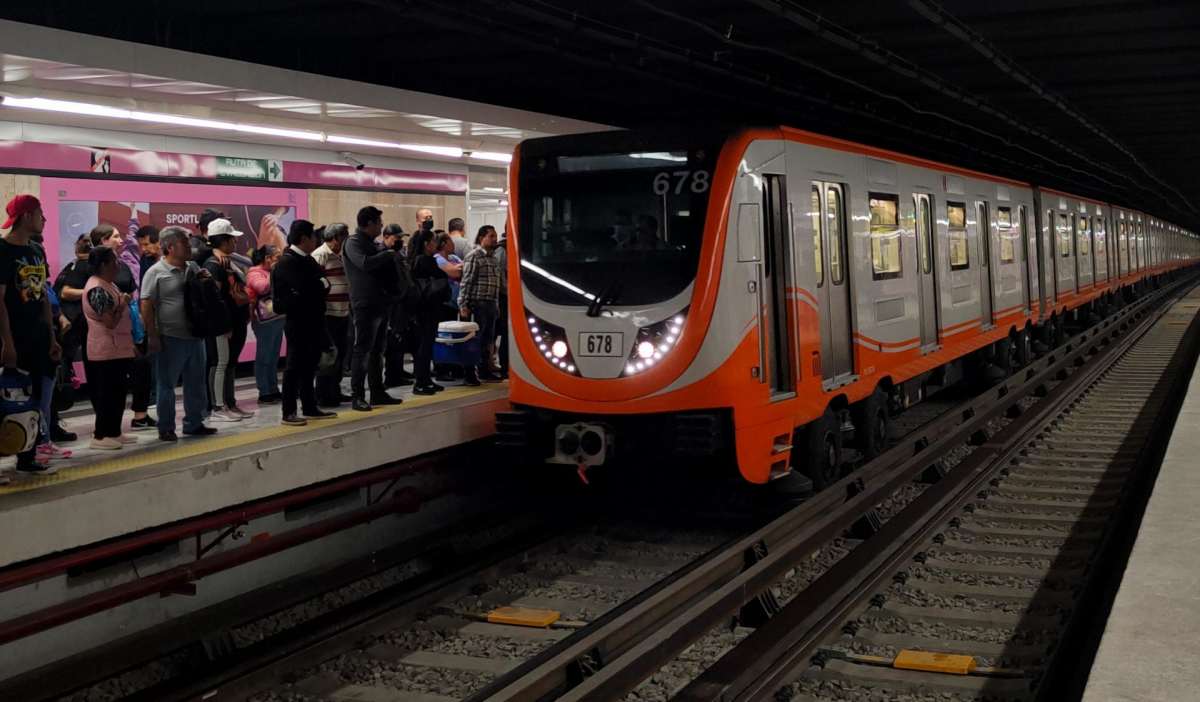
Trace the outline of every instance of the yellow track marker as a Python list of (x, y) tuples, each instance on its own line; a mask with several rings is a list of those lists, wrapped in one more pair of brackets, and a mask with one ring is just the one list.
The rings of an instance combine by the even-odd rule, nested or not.
[(976, 669), (977, 665), (974, 657), (967, 655), (940, 653), (904, 649), (898, 653), (892, 663), (893, 668), (959, 675), (969, 675)]
[(504, 606), (491, 611), (486, 615), (489, 623), (542, 628), (546, 628), (558, 621), (561, 615), (558, 611), (520, 607)]
[(407, 397), (402, 405), (378, 407), (368, 414), (353, 412), (341, 412), (338, 417), (302, 427), (272, 426), (236, 433), (221, 432), (214, 436), (197, 439), (181, 437), (182, 441), (172, 444), (161, 444), (154, 436), (154, 443), (161, 447), (132, 451), (123, 456), (63, 467), (55, 475), (38, 477), (23, 477), (6, 486), (0, 487), (0, 496), (111, 474), (140, 469), (230, 449), (248, 446), (258, 442), (298, 435), (308, 430), (346, 424), (385, 414), (401, 412), (424, 406), (435, 405), (453, 398), (463, 398), (488, 392), (491, 388), (450, 388), (434, 397)]

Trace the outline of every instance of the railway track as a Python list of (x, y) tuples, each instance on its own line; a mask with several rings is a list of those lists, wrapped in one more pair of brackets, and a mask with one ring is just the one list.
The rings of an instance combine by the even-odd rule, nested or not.
[[(944, 397), (907, 416), (894, 446), (824, 492), (754, 530), (710, 528), (705, 533), (631, 528), (555, 532), (492, 563), (422, 584), (415, 592), (325, 614), (281, 654), (266, 640), (225, 671), (170, 680), (128, 700), (253, 699), (257, 702), (364, 699), (445, 700), (614, 700), (636, 689), (633, 699), (765, 699), (778, 693), (813, 700), (892, 698), (932, 691), (953, 700), (979, 698), (969, 685), (1026, 694), (1051, 664), (1064, 628), (1056, 625), (1090, 596), (1070, 579), (1087, 575), (1110, 533), (1098, 529), (1128, 490), (1120, 483), (1162, 428), (1154, 419), (1172, 397), (1155, 384), (1180, 363), (1176, 354), (1197, 306), (1189, 301), (1161, 320), (1152, 310), (1179, 286), (1133, 304), (1081, 333), (983, 394), (957, 404)], [(912, 649), (971, 656), (972, 675), (897, 670), (893, 658)], [(688, 679), (638, 688), (673, 661)], [(949, 456), (954, 468), (939, 481), (929, 467)], [(1108, 403), (1121, 383), (1146, 389)], [(682, 650), (708, 637), (701, 654), (680, 660)]]

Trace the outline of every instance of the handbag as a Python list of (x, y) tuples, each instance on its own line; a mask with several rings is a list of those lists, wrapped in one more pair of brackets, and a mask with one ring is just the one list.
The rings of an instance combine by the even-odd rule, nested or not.
[(422, 303), (431, 304), (437, 304), (448, 300), (449, 294), (449, 282), (448, 278), (440, 277), (432, 278), (417, 278), (415, 281), (419, 290), (420, 296)]
[(334, 370), (337, 363), (337, 348), (323, 350), (318, 362), (318, 373), (322, 375), (330, 375)]

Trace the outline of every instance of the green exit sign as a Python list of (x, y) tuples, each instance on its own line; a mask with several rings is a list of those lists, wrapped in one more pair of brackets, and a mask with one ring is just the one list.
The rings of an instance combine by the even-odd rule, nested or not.
[(264, 181), (275, 182), (283, 182), (283, 172), (282, 161), (273, 159), (259, 159), (232, 157), (216, 157), (216, 177), (221, 180)]

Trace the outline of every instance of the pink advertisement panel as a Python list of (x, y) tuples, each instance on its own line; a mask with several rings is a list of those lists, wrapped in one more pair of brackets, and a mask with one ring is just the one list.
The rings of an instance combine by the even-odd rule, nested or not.
[[(176, 225), (196, 231), (201, 211), (211, 208), (224, 213), (244, 235), (238, 239), (238, 250), (247, 254), (257, 246), (267, 243), (282, 247), (287, 230), (294, 220), (308, 218), (307, 192), (302, 189), (271, 187), (204, 185), (106, 180), (43, 178), (41, 182), (41, 200), (46, 218), (45, 243), (52, 275), (56, 275), (72, 254), (75, 240), (103, 221), (124, 231), (135, 219), (139, 226), (150, 224), (160, 227)], [(254, 345), (252, 331), (239, 360), (254, 360)]]

